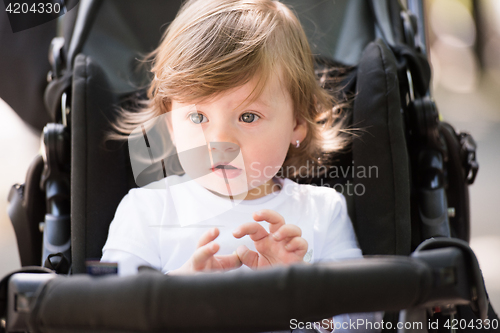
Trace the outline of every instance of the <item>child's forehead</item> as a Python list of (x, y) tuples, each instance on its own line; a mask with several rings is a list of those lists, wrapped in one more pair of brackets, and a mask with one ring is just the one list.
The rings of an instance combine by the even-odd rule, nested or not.
[(202, 105), (200, 106), (213, 103), (223, 99), (232, 104), (245, 106), (252, 105), (260, 105), (266, 107), (271, 107), (274, 103), (274, 101), (289, 97), (287, 95), (287, 91), (280, 74), (271, 74), (264, 78), (260, 75), (256, 74), (249, 81), (242, 85), (222, 91), (217, 94), (198, 101), (192, 104)]

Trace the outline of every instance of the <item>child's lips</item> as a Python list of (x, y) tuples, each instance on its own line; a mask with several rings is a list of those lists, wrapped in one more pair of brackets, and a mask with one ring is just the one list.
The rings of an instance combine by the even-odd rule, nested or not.
[(238, 176), (242, 173), (242, 170), (228, 163), (218, 163), (211, 167), (212, 172), (213, 172), (220, 177), (229, 179), (234, 178)]

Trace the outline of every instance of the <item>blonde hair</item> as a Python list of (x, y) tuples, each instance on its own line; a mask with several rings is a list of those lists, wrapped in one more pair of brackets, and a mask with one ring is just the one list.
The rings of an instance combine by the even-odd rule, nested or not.
[(308, 130), (307, 135), (298, 148), (289, 149), (283, 168), (293, 166), (295, 170), (302, 166), (310, 168), (321, 164), (321, 156), (343, 149), (348, 142), (348, 136), (342, 135), (344, 122), (339, 112), (339, 105), (329, 93), (320, 86), (314, 71), (314, 59), (304, 31), (298, 19), (288, 7), (278, 1), (264, 0), (188, 0), (183, 5), (176, 17), (166, 31), (158, 48), (146, 57), (153, 60), (151, 72), (155, 74), (148, 91), (148, 98), (137, 112), (123, 110), (114, 127), (119, 133), (114, 138), (122, 137), (146, 121), (170, 111), (171, 98), (184, 102), (199, 101), (227, 90), (245, 84), (257, 74), (260, 78), (252, 94), (252, 100), (258, 98), (271, 74), (279, 72), (293, 101), (295, 118), (306, 120)]

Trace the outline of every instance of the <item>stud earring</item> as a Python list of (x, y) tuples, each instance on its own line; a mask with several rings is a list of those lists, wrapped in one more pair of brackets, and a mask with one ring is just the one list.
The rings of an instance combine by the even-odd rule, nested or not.
[(300, 146), (300, 141), (298, 140), (296, 140), (296, 148), (299, 148)]

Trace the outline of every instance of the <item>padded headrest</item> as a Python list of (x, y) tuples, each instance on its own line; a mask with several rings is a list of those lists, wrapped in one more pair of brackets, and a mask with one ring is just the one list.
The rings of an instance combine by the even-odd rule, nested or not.
[(411, 251), (410, 186), (410, 176), (408, 154), (405, 137), (396, 60), (392, 52), (382, 40), (377, 40), (366, 47), (358, 67), (356, 95), (353, 113), (353, 126), (360, 129), (357, 137), (353, 140), (353, 157), (356, 177), (354, 179), (355, 187), (358, 186), (358, 194), (362, 193), (360, 185), (365, 190), (363, 195), (354, 195), (355, 211), (354, 224), (360, 245), (364, 254), (387, 254), (408, 255)]
[(71, 148), (72, 152), (71, 195), (72, 259), (74, 273), (85, 273), (85, 260), (91, 258), (100, 258), (102, 249), (107, 237), (109, 224), (120, 201), (130, 188), (131, 175), (126, 143), (110, 142), (105, 142), (105, 136), (110, 130), (110, 122), (114, 121), (115, 109), (118, 104), (120, 96), (112, 92), (105, 72), (89, 57), (81, 54), (76, 57), (73, 75), (72, 92), (71, 127), (72, 137)]

